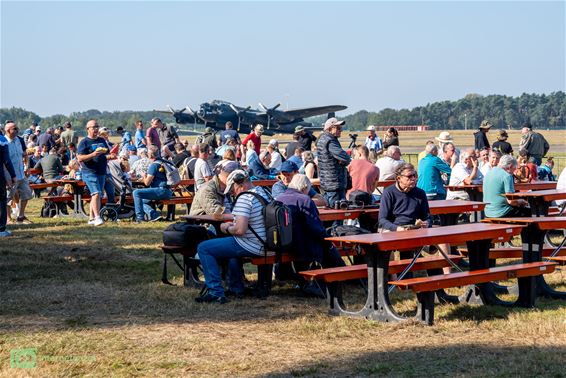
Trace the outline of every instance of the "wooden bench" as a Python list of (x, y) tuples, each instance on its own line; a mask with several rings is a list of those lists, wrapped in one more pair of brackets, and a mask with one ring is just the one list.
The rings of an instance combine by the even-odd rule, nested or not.
[(173, 221), (175, 218), (175, 205), (179, 205), (183, 204), (187, 205), (186, 212), (187, 216), (189, 213), (189, 209), (190, 209), (189, 205), (193, 203), (193, 196), (178, 196), (180, 197), (175, 196), (165, 200), (156, 200), (154, 203), (157, 205), (167, 205), (167, 212), (166, 219)]
[(556, 256), (552, 257), (548, 257), (548, 260), (550, 260), (559, 264), (560, 265), (566, 265), (566, 256)]
[[(494, 248), (490, 250), (489, 255), (489, 260), (506, 259), (504, 258), (513, 259), (518, 259), (523, 258), (523, 252), (521, 247), (507, 247), (503, 248)], [(542, 253), (543, 257), (549, 257), (555, 250), (555, 248), (549, 247), (544, 247)], [(468, 256), (468, 252), (467, 248), (458, 248), (458, 250), (463, 256)], [(566, 247), (564, 247), (558, 252), (557, 256), (566, 256)]]
[[(305, 279), (310, 281), (315, 280), (321, 280), (327, 283), (347, 281), (357, 279), (367, 278), (368, 274), (367, 264), (359, 264), (357, 265), (351, 265), (343, 267), (321, 269), (299, 272)], [(450, 266), (449, 262), (441, 256), (431, 256), (417, 259), (411, 270), (413, 271), (422, 270), (437, 269)], [(388, 273), (393, 274), (401, 273), (410, 263), (412, 259), (399, 260), (391, 261), (388, 269)], [(459, 262), (463, 256), (449, 255), (451, 261), (455, 263)]]
[(553, 272), (557, 263), (551, 262), (534, 262), (528, 263), (483, 269), (465, 272), (460, 272), (420, 278), (412, 278), (395, 281), (390, 281), (389, 284), (394, 285), (402, 289), (406, 290), (410, 289), (417, 294), (418, 306), (417, 317), (428, 325), (432, 325), (434, 321), (434, 293), (436, 290), (462, 286), (471, 285), (516, 278), (519, 280), (519, 288), (523, 287), (525, 291), (530, 294), (523, 297), (519, 296), (516, 304), (525, 307), (533, 307), (536, 296), (535, 291), (534, 277)]
[(30, 184), (30, 188), (33, 190), (41, 190), (54, 187), (60, 186), (59, 184), (55, 183), (37, 183), (35, 184)]

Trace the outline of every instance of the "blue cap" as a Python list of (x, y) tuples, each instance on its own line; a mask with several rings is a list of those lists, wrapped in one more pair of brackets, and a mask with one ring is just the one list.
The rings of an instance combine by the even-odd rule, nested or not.
[(297, 165), (297, 164), (292, 161), (286, 160), (286, 161), (282, 163), (280, 170), (281, 172), (290, 173), (300, 170), (299, 169)]
[(137, 150), (135, 146), (133, 145), (129, 145), (127, 149), (129, 150), (127, 151), (135, 151)]

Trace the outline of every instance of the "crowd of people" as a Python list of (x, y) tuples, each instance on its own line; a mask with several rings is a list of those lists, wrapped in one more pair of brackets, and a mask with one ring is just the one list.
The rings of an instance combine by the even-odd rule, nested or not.
[[(225, 237), (216, 237), (199, 245), (198, 254), (203, 268), (207, 289), (197, 301), (225, 303), (227, 294), (244, 295), (242, 271), (237, 260), (242, 257), (261, 256), (266, 252), (261, 241), (266, 233), (261, 216), (262, 202), (277, 199), (289, 207), (293, 216), (294, 243), (297, 250), (303, 251), (306, 264), (316, 263), (326, 267), (344, 264), (336, 250), (324, 240), (326, 231), (318, 215), (318, 207), (333, 207), (359, 193), (366, 193), (370, 203), (380, 203), (379, 224), (381, 229), (394, 232), (431, 225), (428, 201), (448, 199), (470, 199), (465, 191), (445, 189), (468, 184), (482, 184), (487, 217), (527, 215), (526, 201), (505, 199), (501, 194), (514, 192), (514, 183), (526, 180), (554, 180), (552, 157), (543, 161), (550, 147), (546, 139), (529, 124), (523, 125), (518, 159), (514, 158), (506, 130), (498, 130), (496, 142), (490, 145), (488, 133), (493, 125), (483, 120), (474, 136), (474, 146), (457, 146), (449, 132), (443, 131), (433, 140), (427, 141), (416, 166), (403, 161), (397, 129), (389, 128), (381, 139), (372, 125), (368, 126), (366, 139), (348, 152), (341, 146), (340, 139), (345, 122), (332, 117), (327, 120), (318, 138), (302, 126), (296, 128), (291, 141), (281, 150), (277, 139), (269, 139), (263, 148), (264, 127), (258, 124), (243, 140), (229, 121), (221, 133), (207, 127), (192, 145), (180, 139), (175, 129), (154, 117), (146, 130), (139, 120), (134, 135), (120, 126), (115, 132), (122, 138), (118, 144), (109, 140), (111, 132), (92, 119), (86, 123), (87, 136), (80, 140), (69, 122), (59, 128), (49, 128), (42, 133), (41, 127), (34, 123), (20, 135), (18, 125), (12, 121), (5, 122), (0, 141), (0, 162), (5, 172), (0, 183), (0, 236), (10, 236), (6, 223), (31, 223), (25, 214), (27, 202), (34, 196), (29, 183), (52, 182), (64, 176), (84, 181), (91, 196), (89, 224), (96, 226), (104, 223), (100, 215), (101, 199), (105, 196), (109, 202), (116, 202), (116, 195), (133, 183), (140, 187), (132, 191), (136, 223), (162, 219), (151, 202), (174, 196), (168, 177), (172, 169), (185, 179), (194, 179), (194, 194), (190, 215), (232, 213), (235, 221), (221, 224), (220, 231)], [(223, 260), (228, 260), (228, 291), (223, 290), (220, 267)], [(276, 183), (268, 189), (253, 185), (257, 179), (274, 179)], [(395, 184), (384, 188), (378, 182), (395, 179)], [(566, 173), (562, 172), (558, 185), (566, 186)], [(33, 175), (26, 174), (31, 167), (36, 169)]]

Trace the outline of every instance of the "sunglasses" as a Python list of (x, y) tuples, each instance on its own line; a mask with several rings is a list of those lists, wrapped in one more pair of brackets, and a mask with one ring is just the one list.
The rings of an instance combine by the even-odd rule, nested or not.
[(418, 176), (415, 172), (415, 174), (407, 175), (402, 175), (400, 176), (405, 177), (409, 179), (414, 179), (418, 178)]

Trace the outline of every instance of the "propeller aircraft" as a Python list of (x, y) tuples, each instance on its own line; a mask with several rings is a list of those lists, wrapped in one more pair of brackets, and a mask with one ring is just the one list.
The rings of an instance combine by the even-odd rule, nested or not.
[(180, 110), (176, 110), (167, 105), (168, 110), (156, 110), (173, 116), (178, 124), (193, 124), (194, 130), (198, 124), (218, 130), (224, 130), (226, 122), (231, 121), (237, 131), (246, 134), (250, 133), (254, 126), (258, 124), (264, 125), (264, 134), (269, 135), (281, 133), (294, 133), (295, 127), (302, 126), (306, 129), (318, 130), (322, 127), (315, 127), (312, 123), (304, 121), (304, 118), (327, 114), (329, 118), (334, 116), (334, 112), (347, 109), (347, 106), (337, 105), (285, 110), (279, 110), (280, 103), (270, 108), (259, 102), (259, 109), (253, 109), (249, 106), (244, 108), (223, 100), (215, 100), (201, 104), (199, 109), (195, 111), (188, 106)]

